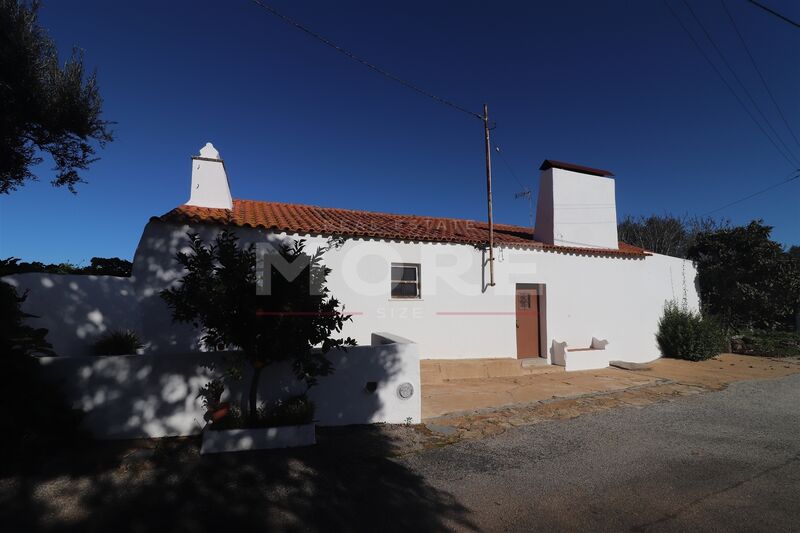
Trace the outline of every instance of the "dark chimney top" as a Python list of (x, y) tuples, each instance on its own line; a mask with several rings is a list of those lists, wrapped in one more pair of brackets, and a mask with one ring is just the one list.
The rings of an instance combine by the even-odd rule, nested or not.
[(545, 159), (540, 167), (540, 170), (546, 170), (551, 168), (555, 168), (604, 177), (611, 177), (615, 175), (609, 171), (605, 170), (588, 167), (554, 160)]

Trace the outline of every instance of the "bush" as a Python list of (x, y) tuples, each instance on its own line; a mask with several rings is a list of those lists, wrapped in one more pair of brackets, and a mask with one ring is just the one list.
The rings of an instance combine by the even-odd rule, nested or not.
[(143, 347), (136, 333), (130, 330), (124, 331), (113, 331), (101, 337), (93, 346), (94, 355), (102, 356), (109, 355), (123, 355), (136, 354), (138, 350)]
[(665, 306), (663, 315), (659, 322), (656, 338), (663, 356), (694, 361), (705, 360), (717, 355), (722, 351), (724, 344), (724, 336), (721, 329), (717, 323), (711, 319), (689, 310), (673, 302), (668, 302)]
[(213, 430), (221, 430), (288, 426), (309, 424), (314, 421), (315, 404), (304, 394), (280, 400), (269, 406), (258, 406), (256, 421), (246, 420), (242, 415), (241, 410), (232, 405), (229, 415), (221, 420), (212, 424), (208, 427)]
[(314, 403), (304, 394), (276, 402), (271, 409), (263, 408), (259, 413), (259, 425), (266, 427), (280, 426), (301, 425), (311, 423), (313, 420), (315, 409)]
[(750, 330), (742, 333), (731, 338), (731, 347), (733, 353), (758, 356), (775, 357), (779, 357), (800, 356), (800, 334), (796, 333), (775, 331), (759, 330)]

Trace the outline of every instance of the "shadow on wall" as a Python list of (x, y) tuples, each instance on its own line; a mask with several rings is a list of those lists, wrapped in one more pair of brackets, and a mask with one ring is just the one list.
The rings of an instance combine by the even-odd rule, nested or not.
[(39, 531), (114, 532), (164, 531), (200, 533), (226, 531), (283, 531), (287, 532), (348, 531), (415, 531), (476, 530), (467, 510), (452, 495), (428, 484), (423, 477), (392, 457), (397, 450), (396, 436), (377, 425), (348, 428), (330, 428), (319, 432), (317, 447), (199, 456), (197, 440), (164, 440), (154, 449), (132, 448), (130, 443), (104, 443), (71, 455), (58, 454), (26, 476), (4, 480), (0, 520), (9, 531)]
[[(193, 354), (90, 357), (58, 357), (42, 358), (45, 378), (60, 382), (69, 400), (86, 414), (83, 424), (99, 439), (164, 437), (196, 434), (202, 430), (204, 410), (197, 396), (199, 389), (213, 377), (221, 375), (226, 365), (227, 352), (207, 352)], [(331, 351), (328, 355), (335, 369), (334, 374), (322, 378), (309, 394), (316, 405), (316, 420), (322, 425), (419, 422), (421, 409), (418, 348), (416, 344), (384, 334), (375, 336), (375, 345)], [(305, 387), (296, 381), (288, 364), (272, 364), (262, 374), (259, 393), (260, 400), (268, 403), (305, 392)], [(247, 371), (240, 381), (225, 380), (229, 398), (239, 402), (245, 396), (249, 378)], [(405, 394), (411, 386), (412, 395), (405, 397), (398, 392), (402, 384)], [(366, 385), (371, 382), (375, 384), (374, 391)]]
[(104, 333), (113, 330), (137, 329), (139, 319), (136, 310), (135, 286), (132, 279), (108, 276), (65, 275), (42, 273), (27, 273), (4, 277), (3, 281), (10, 283), (20, 295), (27, 290), (27, 297), (22, 310), (38, 317), (29, 319), (30, 326), (49, 329), (47, 339), (59, 355), (84, 355), (92, 351), (92, 344)]

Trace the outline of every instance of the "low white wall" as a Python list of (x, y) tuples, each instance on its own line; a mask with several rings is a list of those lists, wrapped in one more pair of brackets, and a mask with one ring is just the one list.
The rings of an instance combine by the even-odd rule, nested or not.
[[(224, 352), (203, 353), (160, 355), (50, 357), (42, 359), (45, 377), (60, 382), (70, 401), (85, 413), (84, 425), (99, 439), (128, 438), (148, 438), (197, 434), (204, 425), (202, 401), (197, 398), (198, 390), (224, 368)], [(421, 413), (418, 345), (404, 340), (385, 344), (377, 341), (375, 346), (359, 346), (330, 352), (328, 356), (336, 371), (331, 375), (320, 379), (318, 385), (309, 391), (309, 395), (316, 405), (316, 418), (320, 425), (338, 425), (383, 422), (394, 423), (419, 422)], [(261, 375), (260, 399), (268, 402), (305, 391), (305, 387), (295, 381), (287, 364), (267, 366)], [(225, 382), (231, 388), (225, 393), (231, 400), (240, 401), (249, 382), (246, 374), (240, 382)], [(401, 383), (411, 383), (415, 393), (408, 399), (400, 398), (396, 390)], [(367, 392), (366, 385), (370, 380), (378, 384), (374, 393)], [(217, 365), (213, 371), (204, 366), (211, 364)]]

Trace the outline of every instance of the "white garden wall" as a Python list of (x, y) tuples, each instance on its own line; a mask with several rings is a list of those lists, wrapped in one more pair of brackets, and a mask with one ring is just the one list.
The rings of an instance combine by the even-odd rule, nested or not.
[[(42, 358), (45, 377), (59, 382), (73, 405), (85, 413), (84, 425), (98, 438), (148, 438), (196, 434), (202, 429), (204, 409), (197, 395), (200, 388), (224, 368), (223, 352), (157, 355), (54, 357)], [(384, 335), (375, 335), (375, 346), (362, 346), (329, 352), (336, 372), (320, 379), (319, 384), (308, 392), (316, 407), (316, 418), (320, 425), (337, 425), (381, 422), (396, 423), (419, 423), (421, 408), (420, 398), (419, 355), (417, 345), (406, 340)], [(260, 398), (268, 402), (303, 392), (306, 388), (295, 381), (287, 365), (273, 365), (265, 368), (261, 377)], [(233, 383), (226, 397), (240, 401), (249, 381), (246, 374), (242, 381)], [(410, 383), (414, 391), (410, 398), (405, 399), (398, 396), (398, 386)], [(376, 382), (376, 391), (369, 392), (366, 386), (368, 382)], [(215, 371), (205, 367), (215, 363)]]

